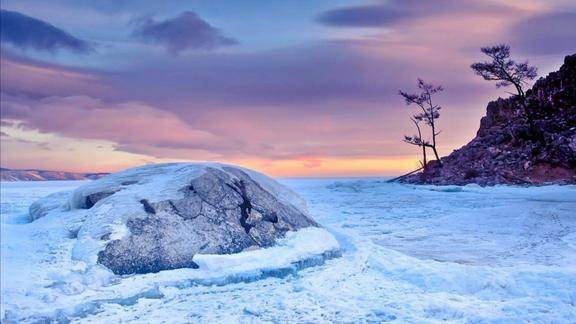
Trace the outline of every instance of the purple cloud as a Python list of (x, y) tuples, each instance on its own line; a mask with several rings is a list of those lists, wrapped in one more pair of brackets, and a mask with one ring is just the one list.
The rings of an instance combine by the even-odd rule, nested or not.
[(387, 26), (405, 20), (440, 14), (455, 14), (465, 12), (500, 12), (510, 9), (504, 6), (492, 3), (488, 3), (476, 0), (467, 1), (451, 0), (423, 1), (418, 0), (391, 0), (385, 3), (377, 4), (344, 7), (331, 10), (322, 13), (317, 17), (317, 21), (323, 24), (338, 27), (372, 27)]
[(511, 37), (513, 40), (513, 45), (530, 54), (542, 55), (551, 54), (571, 54), (576, 52), (576, 12), (552, 12), (527, 19), (518, 24), (511, 29)]
[(135, 102), (107, 102), (99, 99), (86, 96), (50, 97), (39, 99), (3, 94), (0, 103), (4, 119), (21, 121), (20, 126), (26, 130), (34, 129), (43, 132), (59, 134), (77, 138), (110, 140), (123, 146), (132, 148), (130, 152), (138, 152), (133, 148), (148, 147), (159, 149), (206, 150), (216, 149), (222, 152), (239, 150), (243, 147), (241, 141), (230, 139), (224, 139), (211, 133), (193, 128), (171, 113), (157, 109), (151, 106)]
[[(122, 95), (149, 102), (157, 106), (175, 107), (186, 106), (188, 112), (191, 106), (203, 107), (212, 106), (222, 110), (248, 109), (239, 107), (248, 107), (269, 110), (272, 105), (276, 111), (285, 109), (293, 113), (326, 113), (326, 102), (332, 112), (341, 109), (353, 102), (385, 104), (396, 101), (398, 88), (410, 86), (418, 76), (444, 81), (453, 91), (454, 98), (461, 93), (475, 97), (485, 93), (477, 88), (478, 81), (468, 70), (468, 64), (458, 64), (446, 56), (423, 56), (414, 51), (402, 56), (394, 55), (404, 49), (398, 44), (374, 44), (358, 41), (339, 41), (281, 49), (267, 52), (200, 55), (176, 60), (162, 65), (144, 61), (130, 70), (112, 75), (108, 83), (113, 89), (123, 89)], [(452, 73), (458, 68), (463, 74), (455, 80)], [(381, 55), (371, 55), (370, 51), (381, 51)]]
[[(477, 127), (461, 121), (472, 112), (482, 110), (488, 94), (495, 92), (490, 85), (483, 86), (468, 69), (469, 63), (461, 52), (431, 47), (440, 33), (433, 32), (437, 25), (431, 24), (416, 30), (398, 28), (395, 33), (406, 33), (406, 39), (413, 40), (414, 33), (420, 37), (417, 45), (386, 38), (324, 41), (272, 50), (228, 53), (206, 52), (168, 59), (155, 53), (143, 53), (131, 65), (117, 71), (102, 71), (73, 69), (9, 57), (11, 70), (3, 73), (4, 82), (11, 85), (6, 91), (19, 97), (4, 101), (3, 111), (12, 118), (23, 122), (26, 127), (73, 138), (101, 139), (113, 142), (118, 151), (168, 158), (239, 158), (254, 157), (276, 159), (322, 156), (362, 156), (412, 154), (412, 148), (401, 144), (401, 139), (407, 127), (404, 122), (408, 113), (397, 94), (398, 89), (410, 89), (418, 76), (445, 85), (449, 96), (440, 100), (450, 112), (442, 122), (442, 129), (451, 135)], [(26, 97), (31, 88), (40, 93)]]
[(0, 34), (2, 43), (8, 43), (23, 49), (31, 49), (52, 52), (58, 50), (63, 49), (78, 53), (88, 53), (93, 51), (93, 47), (86, 41), (79, 39), (56, 27), (44, 21), (13, 11), (0, 10)]
[[(3, 66), (10, 67), (2, 76), (10, 88), (4, 89), (2, 108), (5, 117), (20, 121), (28, 128), (75, 138), (101, 139), (116, 143), (117, 150), (151, 156), (176, 158), (251, 157), (255, 156), (276, 159), (286, 159), (303, 156), (369, 156), (377, 152), (393, 152), (397, 154), (410, 154), (412, 148), (398, 144), (405, 128), (400, 122), (407, 113), (397, 93), (398, 89), (410, 88), (417, 76), (444, 83), (451, 96), (442, 101), (446, 106), (466, 110), (475, 98), (484, 97), (493, 88), (477, 89), (479, 81), (468, 70), (468, 64), (458, 64), (451, 57), (403, 51), (402, 44), (361, 41), (336, 41), (256, 53), (211, 53), (173, 59), (160, 65), (149, 57), (144, 57), (141, 63), (119, 73), (109, 73), (65, 68), (33, 61), (4, 58)], [(455, 70), (461, 71), (456, 79), (452, 77)], [(400, 52), (406, 53), (399, 57), (393, 54)], [(28, 93), (28, 89), (36, 89), (35, 93)]]
[(330, 10), (323, 13), (317, 18), (318, 22), (328, 25), (336, 26), (357, 27), (371, 27), (389, 24), (404, 18), (411, 14), (408, 12), (402, 12), (395, 8), (382, 5), (365, 5), (361, 6), (347, 7)]
[(188, 49), (206, 49), (208, 50), (224, 46), (234, 45), (238, 43), (235, 39), (225, 36), (221, 31), (202, 19), (195, 13), (191, 11), (186, 11), (173, 18), (162, 21), (156, 21), (150, 18), (138, 22), (138, 26), (133, 32), (133, 36), (146, 42), (158, 44), (165, 46), (169, 51), (175, 54)]
[(110, 91), (109, 89), (97, 71), (89, 69), (75, 68), (49, 63), (35, 59), (19, 56), (7, 49), (3, 49), (0, 58), (0, 62), (1, 66), (0, 81), (2, 85), (2, 93), (37, 98), (41, 98), (51, 96), (63, 96), (80, 95), (103, 96)]

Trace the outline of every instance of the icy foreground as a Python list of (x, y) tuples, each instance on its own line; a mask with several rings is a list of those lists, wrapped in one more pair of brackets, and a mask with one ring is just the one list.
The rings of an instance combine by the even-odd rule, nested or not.
[[(554, 186), (531, 188), (505, 187), (482, 188), (474, 186), (456, 187), (413, 186), (386, 183), (376, 180), (284, 180), (286, 184), (307, 200), (311, 215), (335, 236), (313, 227), (290, 233), (278, 246), (238, 254), (234, 257), (203, 256), (197, 260), (200, 269), (175, 269), (152, 274), (117, 276), (106, 270), (71, 258), (75, 239), (67, 227), (74, 219), (63, 220), (46, 216), (27, 224), (27, 208), (36, 199), (52, 192), (72, 189), (78, 182), (2, 183), (2, 312), (4, 319), (35, 321), (43, 318), (106, 322), (133, 321), (157, 322), (168, 319), (172, 322), (343, 322), (390, 321), (424, 323), (448, 320), (453, 322), (510, 323), (540, 322), (573, 323), (576, 313), (576, 186)], [(343, 249), (341, 258), (332, 258), (338, 245)]]

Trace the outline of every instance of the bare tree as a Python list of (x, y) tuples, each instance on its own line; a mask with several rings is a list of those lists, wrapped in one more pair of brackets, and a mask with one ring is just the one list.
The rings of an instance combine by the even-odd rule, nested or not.
[(421, 163), (421, 167), (424, 168), (427, 164), (427, 158), (426, 147), (430, 147), (430, 143), (423, 139), (421, 129), (419, 124), (422, 120), (418, 120), (413, 117), (409, 118), (414, 124), (416, 127), (418, 134), (416, 135), (410, 136), (406, 136), (405, 134), (404, 142), (421, 147), (422, 151), (423, 159), (420, 163)]
[[(421, 79), (418, 79), (418, 88), (421, 92), (417, 94), (411, 94), (401, 91), (398, 92), (404, 99), (407, 105), (411, 105), (414, 104), (420, 108), (420, 112), (414, 115), (411, 119), (416, 126), (419, 135), (411, 136), (405, 136), (404, 142), (422, 147), (424, 160), (423, 167), (426, 167), (426, 147), (431, 148), (440, 166), (442, 166), (442, 164), (437, 151), (437, 135), (441, 134), (436, 129), (436, 121), (440, 116), (440, 112), (441, 106), (437, 105), (433, 103), (432, 96), (437, 93), (443, 91), (443, 87), (427, 83)], [(419, 124), (421, 122), (423, 122), (431, 128), (431, 133), (432, 141), (430, 142), (424, 139)]]
[(537, 68), (529, 65), (528, 61), (519, 64), (510, 58), (510, 46), (505, 44), (501, 44), (494, 46), (481, 48), (482, 52), (493, 60), (489, 62), (472, 63), (471, 67), (477, 75), (481, 76), (486, 80), (493, 81), (497, 81), (496, 87), (506, 87), (512, 85), (514, 86), (525, 116), (529, 124), (532, 135), (536, 135), (533, 114), (527, 105), (525, 92), (523, 87), (530, 84), (527, 82), (537, 77)]

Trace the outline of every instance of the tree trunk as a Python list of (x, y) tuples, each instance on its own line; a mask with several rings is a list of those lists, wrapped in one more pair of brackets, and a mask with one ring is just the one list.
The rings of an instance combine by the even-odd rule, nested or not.
[(423, 161), (423, 168), (425, 169), (427, 165), (427, 159), (426, 150), (426, 146), (422, 145)]
[(433, 121), (433, 119), (431, 124), (432, 132), (432, 148), (436, 159), (441, 167), (442, 167), (442, 163), (437, 152), (436, 147), (436, 138), (435, 125)]
[(435, 157), (438, 162), (440, 166), (441, 167), (442, 167), (442, 163), (440, 159), (435, 145), (432, 145), (432, 147)]
[(427, 164), (426, 147), (427, 146), (423, 143), (424, 139), (423, 141), (421, 130), (418, 123), (416, 119), (411, 118), (416, 127), (418, 132), (418, 136), (421, 144), (423, 156), (423, 161), (422, 168), (425, 168)]

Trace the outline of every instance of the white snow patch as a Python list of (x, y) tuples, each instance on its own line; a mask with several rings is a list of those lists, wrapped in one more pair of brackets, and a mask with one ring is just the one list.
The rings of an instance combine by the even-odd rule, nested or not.
[(295, 232), (288, 232), (285, 238), (279, 241), (276, 246), (264, 249), (261, 249), (228, 255), (205, 255), (199, 254), (194, 257), (194, 261), (199, 265), (201, 270), (212, 272), (232, 272), (251, 271), (265, 269), (276, 269), (285, 267), (289, 267), (292, 263), (319, 255), (328, 251), (335, 251), (339, 249), (339, 245), (335, 238), (325, 230), (320, 228), (305, 228)]

